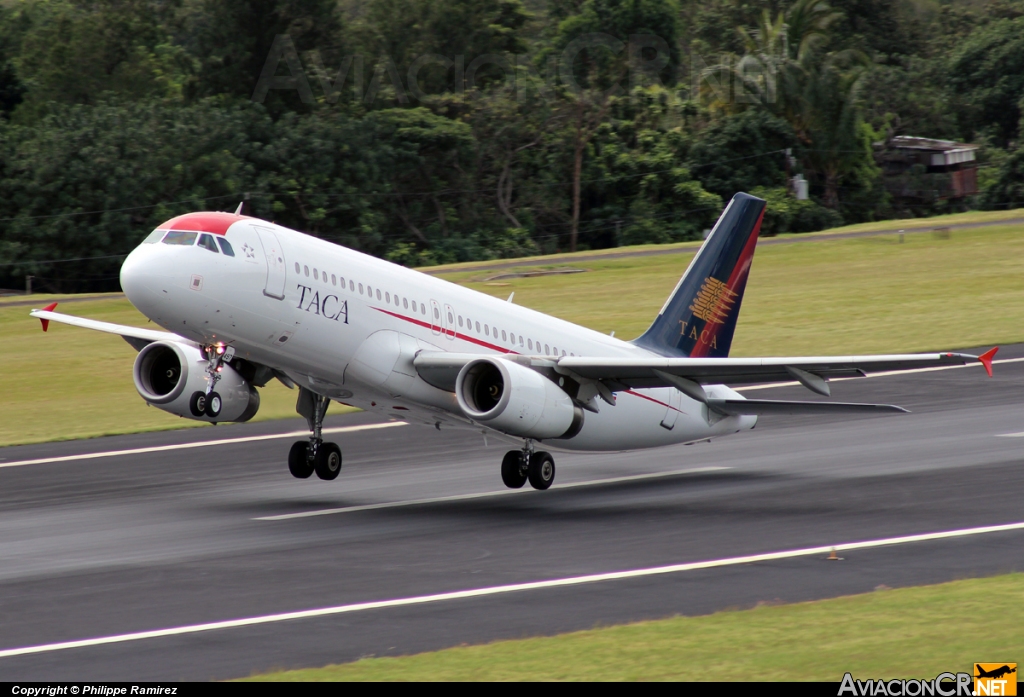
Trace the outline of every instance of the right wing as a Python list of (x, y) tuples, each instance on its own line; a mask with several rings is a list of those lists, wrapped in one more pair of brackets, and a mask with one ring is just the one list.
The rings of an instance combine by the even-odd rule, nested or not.
[(54, 321), (78, 327), (119, 335), (135, 349), (140, 350), (145, 346), (156, 341), (172, 341), (199, 347), (197, 343), (170, 332), (151, 330), (88, 319), (54, 312), (57, 302), (52, 304), (40, 310), (31, 310), (30, 315), (41, 321), (43, 332), (47, 331), (49, 321)]

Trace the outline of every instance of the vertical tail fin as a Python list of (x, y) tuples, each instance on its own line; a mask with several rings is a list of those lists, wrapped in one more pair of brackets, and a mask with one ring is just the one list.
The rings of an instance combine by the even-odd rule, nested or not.
[(744, 193), (737, 193), (730, 202), (649, 329), (632, 343), (665, 356), (728, 357), (765, 207), (765, 201)]

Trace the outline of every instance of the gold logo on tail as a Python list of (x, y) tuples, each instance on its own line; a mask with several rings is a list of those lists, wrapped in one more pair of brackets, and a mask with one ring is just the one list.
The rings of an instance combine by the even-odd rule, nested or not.
[(707, 322), (721, 324), (727, 319), (737, 296), (726, 284), (712, 277), (707, 277), (704, 282), (693, 302), (689, 307), (695, 316)]

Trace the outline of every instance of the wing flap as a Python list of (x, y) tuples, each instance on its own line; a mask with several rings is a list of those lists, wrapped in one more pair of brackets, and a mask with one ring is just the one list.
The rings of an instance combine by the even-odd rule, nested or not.
[(910, 413), (905, 409), (896, 405), (834, 402), (728, 399), (727, 399), (709, 399), (707, 403), (709, 408), (728, 415), (811, 414), (871, 414)]

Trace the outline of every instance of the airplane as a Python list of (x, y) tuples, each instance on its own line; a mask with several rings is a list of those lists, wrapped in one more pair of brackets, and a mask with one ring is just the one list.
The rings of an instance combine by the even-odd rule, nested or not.
[(1016, 667), (1012, 668), (1008, 665), (1004, 665), (991, 671), (987, 671), (976, 665), (977, 674), (975, 678), (990, 678), (997, 679), (1009, 674), (1016, 672)]
[(134, 384), (145, 403), (185, 418), (214, 423), (247, 421), (258, 411), (259, 389), (274, 379), (298, 390), (296, 411), (306, 418), (311, 437), (292, 444), (287, 460), (292, 476), (334, 480), (342, 469), (342, 450), (322, 437), (323, 419), (332, 400), (395, 419), (442, 428), (473, 428), (521, 446), (504, 454), (499, 470), (505, 486), (549, 489), (555, 477), (555, 458), (544, 448), (567, 451), (623, 451), (703, 441), (752, 429), (762, 413), (900, 413), (906, 410), (894, 405), (746, 399), (731, 386), (794, 380), (818, 395), (830, 396), (829, 378), (863, 376), (867, 372), (982, 363), (990, 376), (994, 349), (980, 356), (957, 353), (820, 357), (728, 357), (766, 203), (743, 192), (733, 197), (648, 329), (632, 342), (620, 339), (461, 286), (241, 213), (199, 212), (180, 215), (155, 228), (127, 257), (120, 270), (121, 287), (132, 305), (165, 331), (117, 325), (54, 312), (56, 303), (30, 313), (46, 329), (50, 321), (121, 335), (138, 352), (133, 369)]

